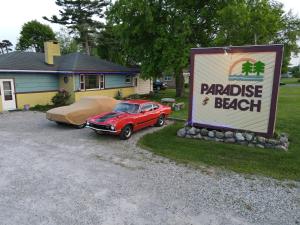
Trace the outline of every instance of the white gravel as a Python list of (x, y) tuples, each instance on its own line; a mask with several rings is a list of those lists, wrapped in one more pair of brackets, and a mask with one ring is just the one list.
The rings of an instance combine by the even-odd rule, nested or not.
[(60, 126), (46, 120), (44, 113), (26, 112), (15, 112), (11, 113), (0, 114), (0, 224), (31, 224), (61, 224), (146, 225), (220, 225), (269, 224), (279, 225), (300, 224), (300, 183), (292, 181), (279, 181), (267, 178), (241, 175), (210, 168), (195, 169), (180, 165), (136, 147), (137, 140), (146, 133), (155, 131), (159, 128), (150, 128), (135, 134), (130, 141), (120, 141), (117, 137), (105, 136), (100, 136), (87, 129), (78, 130), (70, 127)]

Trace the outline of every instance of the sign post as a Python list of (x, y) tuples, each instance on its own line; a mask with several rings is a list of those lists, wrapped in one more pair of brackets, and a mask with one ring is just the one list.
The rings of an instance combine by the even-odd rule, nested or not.
[(228, 47), (224, 48), (200, 48), (192, 49), (191, 56), (190, 98), (189, 123), (195, 126), (214, 129), (225, 130), (229, 130), (250, 131), (270, 138), (274, 133), (276, 117), (277, 101), (281, 70), (283, 47), (282, 45), (268, 45), (263, 46)]

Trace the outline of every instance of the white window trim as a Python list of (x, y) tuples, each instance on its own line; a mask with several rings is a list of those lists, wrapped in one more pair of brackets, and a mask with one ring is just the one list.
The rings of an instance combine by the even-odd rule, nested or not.
[[(80, 74), (80, 90), (83, 91), (91, 91), (100, 90), (104, 90), (105, 88), (105, 75), (103, 74), (94, 74), (98, 76), (99, 76), (99, 88), (86, 89), (85, 82), (86, 75), (84, 74)], [(81, 84), (83, 83), (84, 87), (84, 89), (81, 89)], [(101, 82), (103, 82), (103, 86), (101, 89)], [(83, 82), (81, 80), (81, 77), (83, 77)], [(103, 81), (101, 81), (101, 77), (103, 77)]]
[[(172, 81), (172, 76), (171, 75), (168, 75), (164, 76), (164, 81)], [(167, 78), (169, 79), (166, 79)]]

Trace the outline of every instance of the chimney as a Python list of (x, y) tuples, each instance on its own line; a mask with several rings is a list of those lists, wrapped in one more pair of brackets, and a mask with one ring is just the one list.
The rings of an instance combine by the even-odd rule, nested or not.
[(49, 65), (53, 65), (54, 63), (54, 56), (60, 56), (60, 46), (58, 42), (56, 41), (46, 41), (48, 42), (44, 42), (45, 59), (45, 63)]

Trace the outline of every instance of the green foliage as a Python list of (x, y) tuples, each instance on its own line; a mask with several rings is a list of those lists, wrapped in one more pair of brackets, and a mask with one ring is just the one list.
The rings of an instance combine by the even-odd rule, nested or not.
[(282, 4), (276, 1), (263, 0), (259, 1), (255, 0), (230, 0), (227, 5), (217, 12), (217, 21), (216, 26), (217, 28), (215, 36), (214, 44), (218, 46), (231, 45), (235, 45), (266, 44), (275, 43), (284, 44), (284, 55), (282, 73), (287, 73), (287, 67), (290, 61), (292, 52), (297, 53), (299, 52), (299, 48), (297, 45), (297, 41), (300, 36), (300, 19), (290, 12), (286, 14), (284, 11)]
[(13, 50), (9, 47), (11, 47), (14, 45), (8, 40), (2, 40), (2, 42), (0, 42), (0, 54), (4, 54), (6, 50), (6, 53), (8, 53)]
[(54, 106), (49, 104), (43, 105), (38, 104), (33, 107), (30, 107), (31, 112), (32, 111), (36, 111), (45, 112), (53, 108), (54, 108)]
[(60, 17), (53, 15), (51, 18), (43, 17), (46, 20), (55, 23), (63, 25), (70, 29), (72, 33), (78, 36), (78, 42), (81, 43), (87, 54), (90, 55), (90, 48), (94, 41), (93, 36), (97, 31), (103, 27), (103, 23), (98, 20), (104, 17), (103, 8), (109, 4), (109, 0), (99, 0), (95, 1), (91, 0), (72, 0), (74, 1), (66, 0), (56, 0), (55, 3), (62, 8), (59, 12)]
[(115, 96), (115, 99), (120, 100), (124, 99), (123, 98), (123, 94), (121, 90), (118, 90)]
[(251, 74), (253, 71), (253, 64), (248, 61), (242, 65), (242, 73), (245, 73), (246, 76), (248, 76), (250, 72)]
[(61, 50), (61, 54), (67, 54), (76, 52), (79, 50), (77, 42), (74, 37), (70, 35), (67, 29), (60, 29), (60, 31), (56, 33), (57, 40), (59, 41)]
[(22, 26), (22, 30), (21, 31), (19, 40), (16, 48), (19, 50), (23, 50), (32, 49), (32, 48), (37, 52), (44, 52), (44, 42), (46, 41), (53, 40), (55, 39), (55, 35), (53, 31), (50, 27), (50, 26), (43, 24), (35, 20), (26, 23)]
[(62, 89), (52, 98), (52, 102), (55, 107), (63, 106), (67, 105), (71, 96), (70, 95), (66, 90)]

